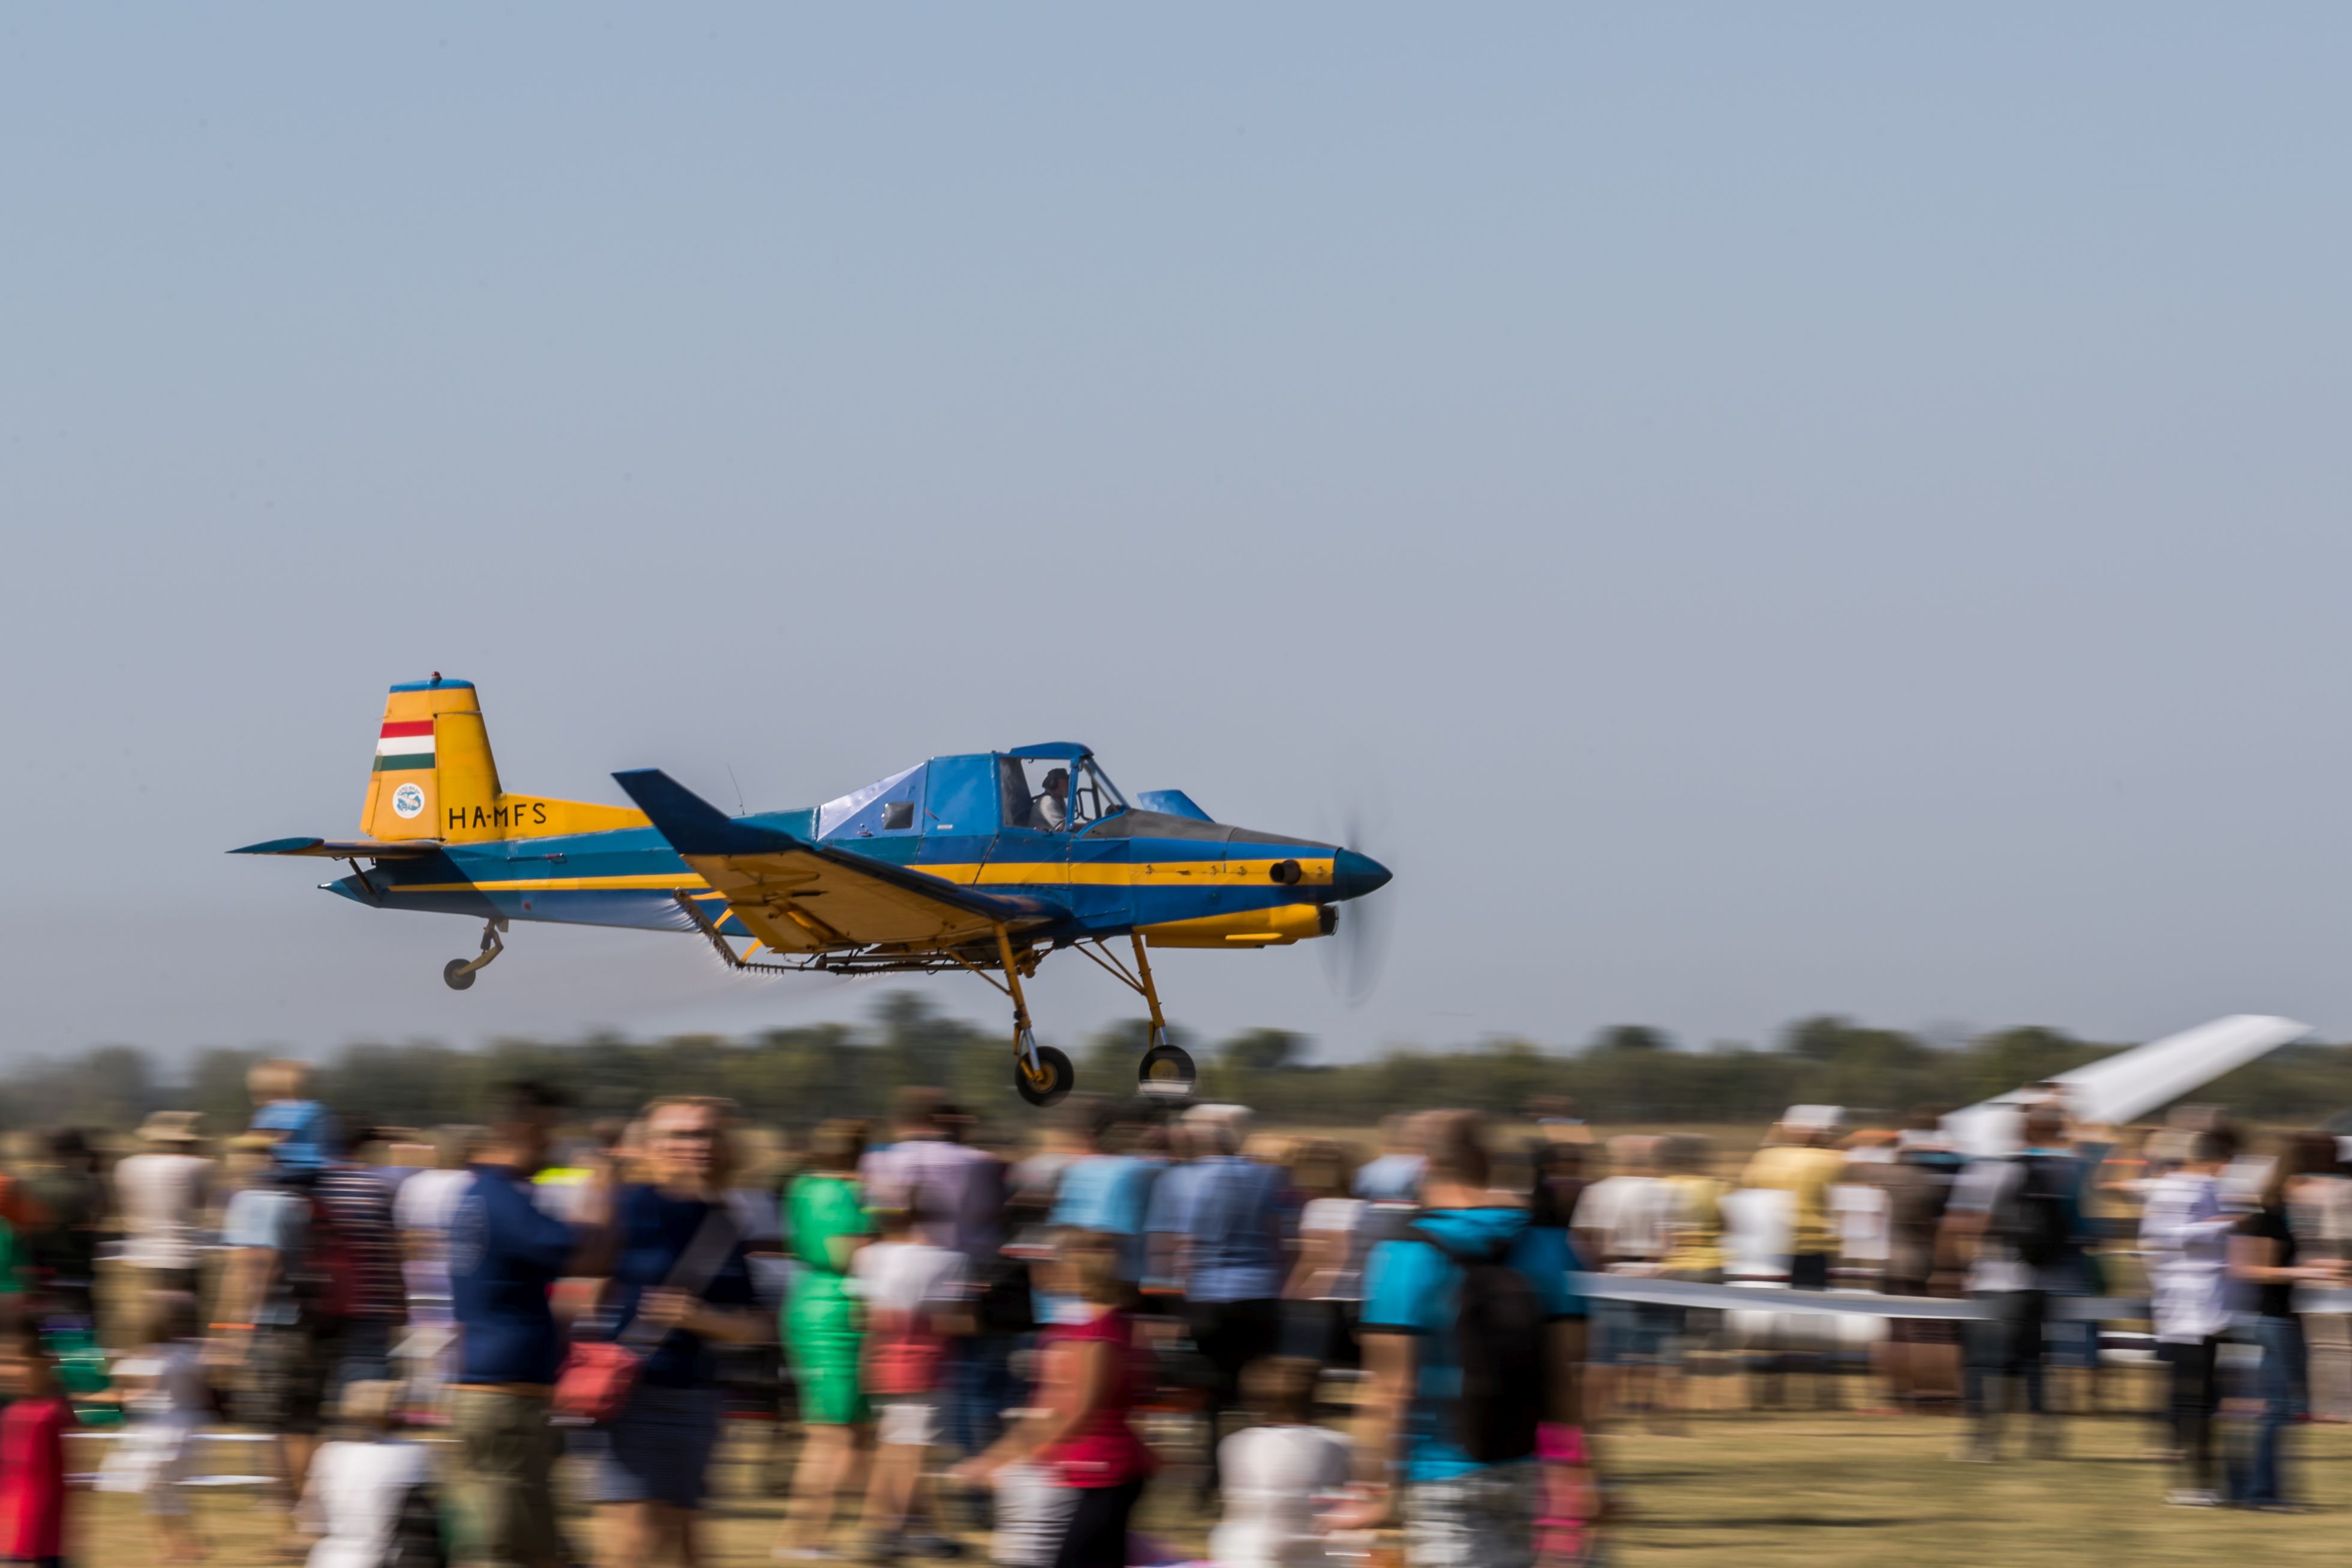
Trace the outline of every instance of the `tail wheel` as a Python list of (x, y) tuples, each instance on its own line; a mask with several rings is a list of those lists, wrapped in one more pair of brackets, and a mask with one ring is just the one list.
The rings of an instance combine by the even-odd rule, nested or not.
[(1151, 1047), (1139, 1059), (1138, 1071), (1139, 1088), (1144, 1093), (1174, 1097), (1191, 1095), (1197, 1082), (1197, 1071), (1192, 1059), (1184, 1049), (1171, 1044), (1160, 1044)]
[(443, 975), (446, 984), (454, 990), (462, 991), (469, 988), (474, 984), (478, 967), (473, 962), (464, 959), (453, 959), (444, 965)]
[(1057, 1103), (1069, 1094), (1075, 1084), (1075, 1069), (1067, 1055), (1055, 1047), (1040, 1046), (1035, 1047), (1037, 1065), (1036, 1075), (1034, 1079), (1026, 1064), (1016, 1058), (1014, 1064), (1014, 1086), (1023, 1099), (1032, 1106), (1047, 1107)]

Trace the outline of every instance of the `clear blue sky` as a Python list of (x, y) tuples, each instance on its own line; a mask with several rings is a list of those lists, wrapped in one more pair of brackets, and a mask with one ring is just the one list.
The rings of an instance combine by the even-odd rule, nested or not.
[[(688, 940), (534, 928), (464, 997), (436, 976), (474, 938), (459, 920), (375, 914), (309, 889), (316, 868), (222, 858), (257, 837), (352, 832), (383, 686), (438, 668), (479, 681), (509, 786), (612, 800), (612, 769), (658, 763), (718, 798), (806, 805), (932, 753), (1063, 737), (1091, 741), (1127, 789), (1182, 786), (1227, 821), (1309, 831), (1368, 815), (1399, 920), (1386, 984), (1358, 1012), (1332, 1001), (1312, 951), (1170, 957), (1162, 975), (1177, 1019), (1212, 1034), (1262, 1022), (1314, 1031), (1336, 1053), (1645, 1020), (1698, 1043), (1832, 1009), (1901, 1026), (2038, 1022), (2125, 1039), (2248, 1008), (2352, 1031), (2344, 808), (2352, 484), (2350, 14), (2336, 6), (1385, 6), (61, 7), (0, 17), (0, 816), (11, 836), (0, 893), (0, 1051), (282, 1041), (750, 1026), (861, 1012), (871, 988), (730, 981)], [(1067, 1040), (1129, 1006), (1066, 958), (1034, 989), (1046, 1033)], [(940, 978), (932, 996), (992, 1019), (992, 993)]]

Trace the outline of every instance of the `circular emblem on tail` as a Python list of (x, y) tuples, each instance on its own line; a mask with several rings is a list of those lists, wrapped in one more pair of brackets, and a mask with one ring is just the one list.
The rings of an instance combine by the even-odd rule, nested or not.
[(392, 802), (394, 812), (403, 819), (412, 819), (419, 816), (425, 808), (425, 799), (421, 787), (414, 783), (404, 783), (395, 790)]

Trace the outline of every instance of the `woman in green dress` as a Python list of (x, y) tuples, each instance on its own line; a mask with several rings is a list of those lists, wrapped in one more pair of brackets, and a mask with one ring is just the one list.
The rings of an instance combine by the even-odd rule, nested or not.
[(871, 1233), (858, 1189), (856, 1171), (867, 1140), (863, 1121), (837, 1121), (821, 1125), (812, 1142), (810, 1169), (792, 1183), (785, 1199), (785, 1229), (791, 1252), (803, 1267), (782, 1313), (782, 1342), (793, 1367), (804, 1431), (804, 1447), (796, 1469), (782, 1553), (789, 1557), (820, 1557), (833, 1521), (836, 1498), (848, 1480), (870, 1422), (860, 1383), (863, 1323), (860, 1305), (848, 1286), (851, 1259)]

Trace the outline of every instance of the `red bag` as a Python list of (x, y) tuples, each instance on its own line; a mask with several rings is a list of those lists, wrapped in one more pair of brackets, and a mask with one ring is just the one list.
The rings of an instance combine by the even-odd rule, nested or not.
[(572, 1345), (551, 1397), (553, 1415), (576, 1422), (602, 1424), (616, 1416), (627, 1401), (645, 1357), (621, 1341), (577, 1342)]
[(867, 1331), (866, 1373), (871, 1392), (885, 1396), (902, 1396), (931, 1393), (937, 1388), (947, 1349), (945, 1341), (933, 1330), (929, 1311), (892, 1311), (874, 1313)]
[[(551, 1414), (568, 1422), (601, 1424), (611, 1421), (625, 1408), (647, 1353), (664, 1335), (656, 1334), (645, 1341), (643, 1321), (634, 1321), (621, 1337), (609, 1341), (573, 1342), (560, 1373), (551, 1398)], [(699, 1295), (722, 1268), (736, 1241), (735, 1226), (724, 1202), (714, 1204), (660, 1288)]]

